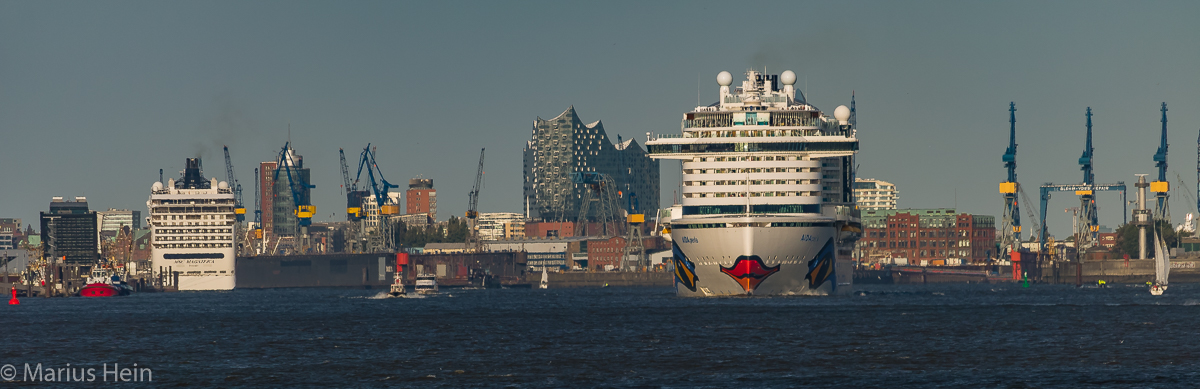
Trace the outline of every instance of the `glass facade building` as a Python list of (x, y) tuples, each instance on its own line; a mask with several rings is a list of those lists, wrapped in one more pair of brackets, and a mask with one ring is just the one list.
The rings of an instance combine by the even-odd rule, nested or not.
[[(660, 190), (659, 162), (648, 157), (646, 151), (633, 139), (612, 141), (606, 133), (600, 121), (584, 124), (571, 106), (559, 116), (549, 119), (537, 118), (533, 124), (532, 137), (524, 147), (524, 201), (529, 219), (544, 221), (575, 221), (579, 215), (581, 202), (589, 186), (572, 181), (572, 173), (599, 173), (611, 177), (618, 187), (620, 207), (628, 211), (653, 214), (659, 207)], [(589, 207), (589, 218), (597, 208)]]

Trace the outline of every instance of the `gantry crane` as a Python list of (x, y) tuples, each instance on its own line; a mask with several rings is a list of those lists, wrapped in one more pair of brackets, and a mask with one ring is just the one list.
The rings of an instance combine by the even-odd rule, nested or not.
[(999, 191), (1003, 196), (1005, 203), (1005, 208), (1003, 216), (1002, 239), (1002, 249), (1013, 250), (1020, 250), (1021, 222), (1019, 206), (1017, 194), (1020, 190), (1016, 173), (1016, 159), (1017, 145), (1015, 141), (1015, 102), (1010, 102), (1010, 143), (1002, 159), (1008, 172), (1007, 181), (1000, 183)]
[(467, 217), (468, 229), (468, 246), (477, 252), (482, 251), (482, 244), (478, 236), (477, 226), (478, 210), (478, 202), (480, 190), (481, 190), (485, 152), (485, 148), (481, 148), (480, 158), (477, 169), (477, 173), (474, 185), (469, 195), (469, 205), (465, 215)]
[(236, 178), (230, 156), (229, 151), (227, 146), (223, 146), (227, 176), (227, 182), (234, 191), (235, 195), (235, 210), (236, 222), (244, 222), (246, 210), (243, 202), (242, 189)]

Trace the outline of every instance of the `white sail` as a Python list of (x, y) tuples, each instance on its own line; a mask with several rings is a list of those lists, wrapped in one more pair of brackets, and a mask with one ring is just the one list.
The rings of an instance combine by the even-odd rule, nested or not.
[(540, 288), (543, 289), (547, 289), (548, 287), (548, 274), (546, 269), (547, 268), (543, 266), (542, 273), (542, 275), (540, 283)]
[(1162, 237), (1155, 233), (1155, 257), (1156, 283), (1164, 286), (1168, 284), (1168, 278), (1170, 269), (1169, 252), (1168, 254), (1169, 249)]

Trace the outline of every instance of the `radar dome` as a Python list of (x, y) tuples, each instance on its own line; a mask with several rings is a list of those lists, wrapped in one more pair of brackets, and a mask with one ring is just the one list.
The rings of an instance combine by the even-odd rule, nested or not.
[(845, 125), (850, 117), (850, 109), (844, 105), (841, 105), (836, 108), (834, 112), (834, 116), (841, 124)]
[(229, 189), (229, 187), (228, 183), (224, 181), (220, 181), (218, 184), (218, 189), (224, 190), (225, 189)]
[(796, 75), (792, 70), (787, 70), (780, 74), (780, 80), (783, 85), (794, 85), (796, 81)]
[(159, 191), (163, 189), (163, 186), (161, 182), (154, 182), (152, 186), (152, 191)]
[(727, 71), (721, 71), (717, 76), (717, 81), (720, 86), (728, 86), (732, 84), (732, 75)]

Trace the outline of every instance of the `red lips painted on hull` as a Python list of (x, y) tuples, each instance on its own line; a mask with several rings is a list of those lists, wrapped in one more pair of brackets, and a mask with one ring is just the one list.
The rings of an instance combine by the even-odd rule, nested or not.
[(751, 255), (749, 256), (739, 256), (730, 268), (721, 267), (721, 271), (731, 277), (742, 286), (747, 294), (752, 294), (759, 284), (769, 276), (779, 271), (780, 265), (768, 268), (758, 255)]

